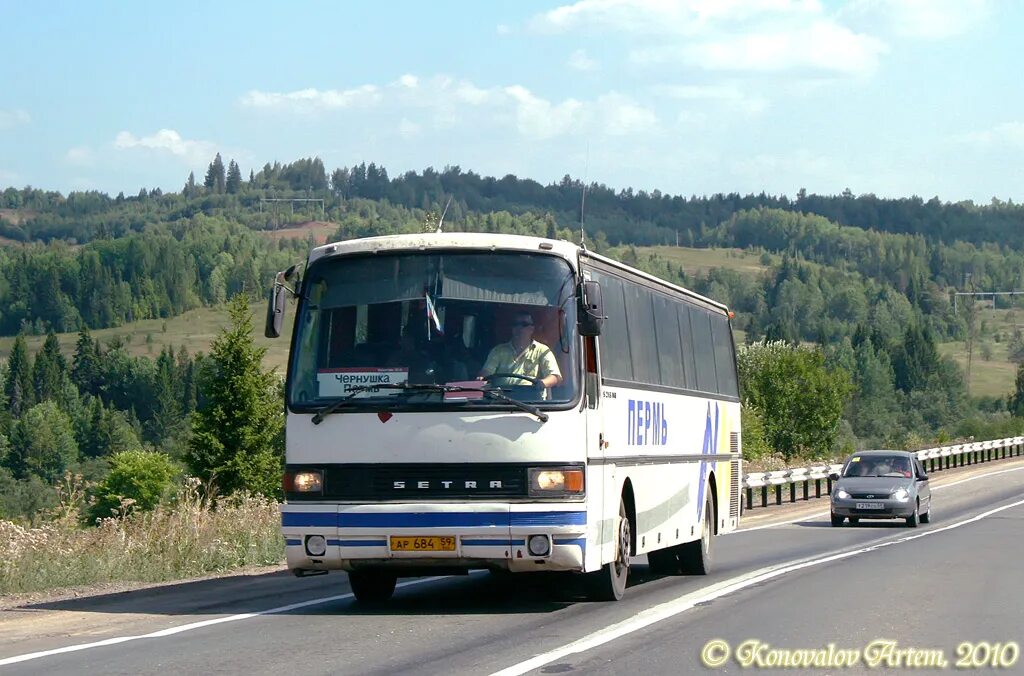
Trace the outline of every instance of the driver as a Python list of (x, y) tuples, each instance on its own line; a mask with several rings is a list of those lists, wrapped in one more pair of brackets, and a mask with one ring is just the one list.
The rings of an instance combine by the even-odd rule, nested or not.
[[(497, 345), (490, 352), (477, 378), (482, 379), (493, 374), (514, 374), (527, 376), (537, 379), (546, 388), (554, 387), (560, 383), (562, 379), (558, 365), (553, 353), (549, 347), (533, 339), (534, 323), (531, 313), (523, 311), (515, 314), (511, 326), (511, 338), (508, 342)], [(528, 381), (511, 377), (505, 378), (494, 378), (494, 384), (511, 386), (526, 385)]]

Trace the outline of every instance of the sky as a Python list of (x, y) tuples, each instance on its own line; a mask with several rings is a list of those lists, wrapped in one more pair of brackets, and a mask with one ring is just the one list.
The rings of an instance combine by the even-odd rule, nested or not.
[(575, 2), (362, 2), (77, 2), (0, 0), (0, 189), (7, 186), (133, 194), (143, 187), (179, 192), (192, 170), (200, 182), (215, 153), (238, 162), (244, 176), (270, 162), (320, 156), (328, 170), (373, 161), (394, 174), (448, 166), (499, 177), (511, 174), (548, 184), (567, 175), (611, 187), (689, 195), (721, 193), (872, 193), (882, 197), (937, 196), (945, 202), (1024, 199), (1024, 2), (1001, 0), (582, 0)]

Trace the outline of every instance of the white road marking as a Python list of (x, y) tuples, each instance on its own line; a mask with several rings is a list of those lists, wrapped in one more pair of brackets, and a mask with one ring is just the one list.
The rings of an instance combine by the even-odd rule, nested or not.
[[(830, 514), (828, 510), (808, 514), (786, 521), (777, 522), (763, 525), (740, 529), (722, 534), (725, 535), (733, 535), (751, 532), (796, 523), (804, 522)], [(986, 478), (1002, 474), (1024, 470), (1024, 466), (1014, 468), (995, 471), (966, 478), (953, 482), (932, 488), (932, 492), (943, 490), (958, 485), (979, 479)]]
[(1024, 504), (1023, 499), (952, 524), (849, 551), (766, 568), (718, 583), (707, 588), (681, 596), (671, 601), (650, 608), (625, 621), (614, 624), (566, 645), (494, 673), (492, 676), (518, 676), (539, 668), (556, 660), (592, 649), (689, 610), (700, 603), (704, 603), (795, 571), (834, 561), (846, 559), (890, 546), (929, 536), (973, 523), (992, 515)]
[[(196, 622), (140, 635), (115, 637), (95, 642), (75, 645), (0, 659), (0, 666), (22, 662), (49, 656), (106, 646), (134, 640), (165, 637), (214, 625), (243, 620), (266, 615), (279, 614), (302, 608), (328, 603), (353, 597), (352, 592), (282, 606), (262, 611), (234, 615)], [(431, 577), (398, 583), (395, 587), (406, 587), (441, 579), (441, 577)]]

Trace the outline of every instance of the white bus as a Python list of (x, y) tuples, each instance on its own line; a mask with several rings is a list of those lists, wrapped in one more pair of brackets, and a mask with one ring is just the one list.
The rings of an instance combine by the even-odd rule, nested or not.
[[(740, 409), (730, 314), (725, 306), (570, 243), (533, 237), (468, 233), (367, 237), (313, 248), (300, 277), (296, 266), (278, 275), (268, 308), (266, 335), (279, 336), (288, 293), (298, 298), (286, 387), (286, 463), (282, 525), (289, 567), (298, 575), (347, 570), (356, 600), (366, 603), (383, 602), (393, 594), (397, 577), (464, 573), (475, 568), (514, 572), (557, 571), (580, 575), (589, 598), (617, 601), (625, 590), (631, 558), (646, 553), (651, 568), (664, 574), (706, 574), (711, 567), (713, 536), (737, 528), (740, 506)], [(524, 331), (549, 367), (552, 356), (561, 379), (524, 367), (497, 373), (484, 369), (493, 348), (520, 350)]]

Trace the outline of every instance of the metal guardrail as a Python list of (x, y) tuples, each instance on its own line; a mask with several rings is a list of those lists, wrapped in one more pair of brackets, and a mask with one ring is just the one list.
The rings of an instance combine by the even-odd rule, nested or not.
[[(754, 490), (760, 491), (760, 508), (769, 507), (769, 491), (774, 492), (774, 505), (782, 505), (784, 488), (788, 487), (788, 503), (795, 503), (798, 498), (798, 489), (802, 488), (802, 501), (811, 499), (811, 485), (813, 481), (813, 498), (828, 497), (833, 489), (830, 474), (841, 472), (842, 464), (813, 466), (747, 474), (743, 477), (742, 486), (746, 496), (744, 510), (754, 509)], [(1013, 437), (1001, 439), (973, 442), (920, 450), (915, 453), (928, 472), (932, 472), (1024, 455), (1024, 437)], [(822, 481), (826, 482), (826, 491), (822, 493)]]

